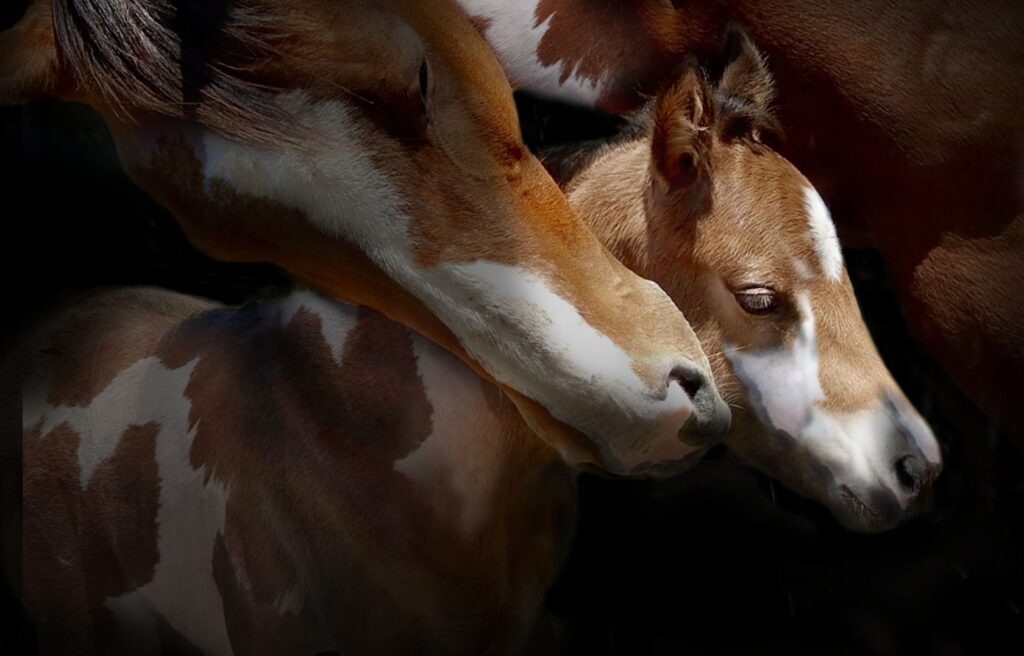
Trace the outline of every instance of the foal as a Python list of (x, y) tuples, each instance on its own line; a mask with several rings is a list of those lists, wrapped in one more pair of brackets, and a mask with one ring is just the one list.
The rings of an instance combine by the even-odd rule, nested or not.
[(631, 269), (658, 282), (688, 316), (712, 361), (714, 373), (734, 411), (734, 422), (726, 443), (742, 457), (803, 495), (823, 503), (849, 529), (868, 531), (885, 530), (915, 513), (923, 504), (941, 467), (940, 449), (931, 430), (907, 400), (881, 360), (860, 314), (829, 213), (820, 196), (797, 169), (762, 142), (776, 127), (772, 113), (773, 81), (760, 53), (746, 36), (737, 32), (733, 57), (714, 86), (693, 70), (679, 79), (649, 107), (638, 131), (592, 155), (566, 187), (569, 200), (599, 238)]

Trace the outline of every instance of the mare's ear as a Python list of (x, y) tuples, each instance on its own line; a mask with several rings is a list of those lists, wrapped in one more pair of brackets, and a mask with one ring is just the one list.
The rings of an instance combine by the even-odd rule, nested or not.
[(724, 48), (724, 66), (721, 77), (713, 92), (719, 113), (719, 133), (726, 138), (748, 138), (760, 143), (765, 135), (777, 135), (780, 129), (772, 108), (775, 92), (774, 82), (764, 56), (756, 47), (744, 29), (735, 24), (730, 24), (726, 32)]
[(659, 95), (655, 103), (653, 118), (652, 147), (653, 162), (658, 173), (673, 189), (684, 189), (693, 185), (707, 172), (709, 148), (711, 142), (710, 127), (713, 122), (712, 107), (706, 83), (696, 66), (691, 66), (687, 72)]
[(0, 106), (22, 104), (48, 95), (56, 81), (57, 73), (57, 53), (54, 36), (52, 14), (50, 3), (44, 0), (33, 0), (21, 20), (12, 27), (0, 33)]

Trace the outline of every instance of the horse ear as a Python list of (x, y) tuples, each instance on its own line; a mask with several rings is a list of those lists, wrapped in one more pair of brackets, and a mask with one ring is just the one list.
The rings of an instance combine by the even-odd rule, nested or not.
[(706, 83), (696, 67), (692, 65), (688, 71), (657, 98), (653, 116), (652, 150), (653, 161), (660, 176), (674, 189), (687, 188), (696, 182), (707, 165), (708, 145), (710, 141), (709, 128), (713, 121), (712, 108)]
[(725, 35), (724, 54), (725, 65), (714, 92), (719, 112), (719, 131), (723, 136), (748, 137), (759, 143), (765, 134), (775, 134), (780, 130), (772, 108), (775, 92), (774, 80), (769, 70), (764, 56), (757, 48), (745, 30), (737, 24), (730, 24)]
[(14, 26), (0, 33), (0, 106), (20, 104), (48, 95), (57, 80), (57, 53), (54, 36), (51, 5), (46, 0), (35, 0), (30, 4), (21, 20)]

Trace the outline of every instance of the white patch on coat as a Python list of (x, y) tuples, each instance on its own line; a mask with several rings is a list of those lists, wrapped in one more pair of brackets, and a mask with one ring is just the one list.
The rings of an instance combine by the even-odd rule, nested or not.
[(843, 264), (842, 254), (835, 227), (828, 210), (822, 198), (813, 187), (809, 186), (804, 188), (805, 206), (808, 216), (811, 238), (823, 272), (828, 279), (835, 281), (841, 280)]
[(538, 25), (538, 10), (539, 0), (457, 0), (468, 16), (486, 19), (490, 23), (483, 36), (494, 51), (512, 85), (539, 94), (567, 101), (595, 106), (602, 94), (605, 80), (595, 80), (580, 74), (576, 65), (563, 82), (564, 62), (544, 65), (537, 55), (542, 39), (548, 30), (554, 13)]
[(208, 191), (213, 195), (211, 184), (216, 180), (245, 195), (273, 200), (287, 207), (296, 209), (327, 234), (340, 236), (352, 241), (375, 262), (391, 274), (412, 267), (412, 260), (408, 242), (406, 201), (392, 183), (388, 175), (375, 164), (369, 154), (378, 148), (374, 145), (381, 137), (347, 104), (339, 100), (312, 102), (301, 91), (279, 94), (276, 102), (300, 125), (306, 126), (325, 138), (304, 148), (253, 145), (227, 139), (215, 133), (203, 133), (201, 160)]
[[(23, 417), (25, 427), (33, 426), (42, 418), (40, 437), (44, 438), (57, 427), (65, 423), (80, 436), (78, 456), (80, 484), (83, 489), (88, 485), (96, 469), (112, 456), (126, 430), (134, 425), (141, 425), (172, 412), (180, 400), (167, 394), (160, 383), (171, 383), (164, 378), (166, 370), (156, 356), (141, 359), (122, 371), (86, 406), (50, 406), (38, 394), (27, 397)], [(176, 370), (187, 379), (191, 372), (191, 364)], [(138, 415), (142, 408), (150, 409), (145, 417)]]
[(212, 558), (216, 536), (223, 531), (227, 491), (214, 478), (205, 484), (206, 468), (192, 469), (190, 451), (196, 428), (189, 429), (190, 404), (185, 392), (198, 358), (176, 369), (168, 369), (157, 356), (143, 358), (118, 374), (88, 406), (48, 408), (43, 401), (27, 402), (26, 423), (43, 419), (42, 438), (65, 421), (79, 434), (79, 458), (82, 486), (86, 486), (97, 467), (110, 458), (128, 428), (153, 423), (158, 425), (155, 456), (160, 484), (157, 529), (158, 560), (152, 581), (132, 592), (104, 601), (110, 610), (140, 631), (139, 618), (154, 612), (164, 617), (173, 628), (208, 654), (231, 654), (221, 597), (213, 577)]
[(815, 335), (815, 320), (806, 292), (797, 296), (797, 304), (802, 317), (797, 336), (789, 346), (755, 350), (742, 350), (728, 344), (723, 344), (723, 351), (732, 364), (737, 375), (747, 388), (752, 404), (763, 422), (794, 437), (799, 437), (814, 418), (815, 404), (824, 397), (818, 374), (818, 347)]
[[(418, 448), (394, 463), (394, 469), (420, 485), (442, 515), (453, 518), (463, 536), (470, 538), (486, 527), (495, 504), (495, 494), (505, 459), (502, 424), (492, 412), (484, 395), (483, 381), (464, 364), (446, 351), (418, 336), (413, 341), (418, 371), (431, 408), (431, 434)], [(457, 507), (451, 507), (452, 493), (457, 501)]]
[(340, 364), (344, 347), (350, 332), (357, 323), (358, 315), (355, 307), (323, 296), (312, 291), (304, 290), (292, 293), (280, 302), (281, 322), (282, 327), (287, 327), (300, 309), (304, 309), (318, 316), (322, 337), (329, 348), (336, 364)]
[(190, 402), (184, 393), (197, 359), (182, 367), (170, 371), (157, 361), (139, 393), (144, 397), (158, 392), (165, 400), (162, 406), (136, 402), (136, 407), (147, 410), (139, 423), (156, 420), (160, 425), (156, 447), (156, 460), (161, 483), (159, 508), (157, 516), (159, 560), (152, 581), (132, 592), (107, 602), (111, 609), (139, 603), (159, 614), (179, 633), (207, 654), (232, 654), (223, 612), (223, 601), (213, 576), (212, 562), (216, 537), (223, 534), (228, 490), (214, 478), (204, 481), (209, 475), (205, 466), (198, 469), (191, 467), (190, 452), (197, 431), (195, 426), (189, 427)]
[(904, 488), (898, 479), (895, 464), (900, 456), (921, 454), (932, 466), (942, 463), (939, 446), (931, 429), (908, 403), (900, 401), (890, 405), (880, 401), (861, 411), (833, 416), (837, 429), (835, 444), (824, 460), (837, 480), (855, 489), (862, 489), (880, 486), (887, 488), (905, 506), (912, 498), (912, 492)]

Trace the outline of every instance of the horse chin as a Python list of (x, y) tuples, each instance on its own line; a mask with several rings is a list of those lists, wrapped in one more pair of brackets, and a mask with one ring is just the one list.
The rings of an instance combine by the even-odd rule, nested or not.
[(666, 479), (692, 470), (699, 462), (711, 447), (711, 445), (688, 454), (680, 459), (654, 462), (643, 462), (626, 471), (617, 464), (613, 465), (608, 463), (582, 463), (576, 466), (581, 471), (607, 478), (637, 478)]
[(872, 502), (871, 497), (877, 496), (841, 483), (831, 491), (825, 503), (838, 523), (845, 529), (852, 532), (871, 534), (886, 532), (897, 527), (912, 516), (906, 509), (888, 502)]
[(647, 463), (630, 472), (630, 476), (644, 477), (658, 479), (663, 479), (687, 472), (696, 466), (711, 447), (709, 446), (689, 454), (681, 459), (656, 463)]

